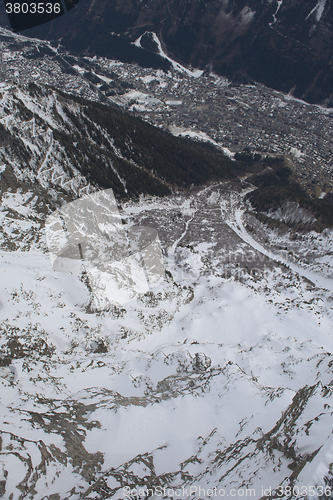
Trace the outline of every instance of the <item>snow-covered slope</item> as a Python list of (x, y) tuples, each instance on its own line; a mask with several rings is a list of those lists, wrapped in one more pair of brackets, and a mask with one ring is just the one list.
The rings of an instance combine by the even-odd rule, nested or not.
[[(118, 111), (65, 95), (57, 90), (29, 84), (32, 68), (23, 61), (27, 79), (21, 86), (9, 81), (0, 85), (0, 176), (1, 192), (0, 233), (0, 373), (1, 377), (0, 494), (4, 499), (65, 500), (114, 498), (178, 498), (191, 499), (223, 497), (331, 498), (333, 451), (331, 418), (333, 374), (332, 301), (332, 230), (309, 234), (279, 233), (261, 225), (250, 213), (243, 197), (254, 187), (244, 181), (222, 182), (180, 191), (173, 186), (173, 193), (163, 198), (145, 194), (150, 179), (153, 191), (170, 186), (158, 174), (135, 163), (133, 154), (138, 151), (138, 121), (125, 122), (125, 141), (116, 132), (126, 118)], [(126, 227), (145, 226), (158, 230), (166, 272), (165, 281), (121, 306), (117, 303), (97, 312), (91, 306), (91, 289), (85, 275), (59, 273), (53, 269), (47, 247), (44, 227), (46, 216), (62, 205), (104, 187), (106, 175), (118, 196), (119, 211)], [(99, 100), (98, 85), (88, 86), (78, 68), (65, 89), (81, 97), (89, 87), (93, 100)], [(197, 128), (170, 128), (174, 132), (212, 141), (197, 124)], [(39, 79), (43, 68), (57, 67), (48, 56), (37, 62)], [(114, 135), (110, 134), (104, 116), (115, 117)], [(111, 67), (118, 63), (103, 61)], [(89, 178), (91, 165), (96, 169)]]
[[(0, 300), (2, 396), (2, 485), (4, 498), (55, 498), (64, 499), (129, 497), (128, 489), (154, 490), (153, 498), (168, 498), (170, 491), (184, 488), (183, 498), (198, 498), (198, 489), (236, 490), (245, 496), (246, 489), (255, 491), (254, 498), (262, 498), (262, 489), (292, 486), (295, 491), (315, 491), (318, 499), (327, 475), (326, 487), (330, 489), (332, 377), (332, 278), (327, 278), (328, 287), (309, 282), (300, 262), (296, 274), (292, 265), (277, 263), (275, 253), (266, 245), (266, 256), (259, 234), (249, 236), (243, 223), (241, 232), (237, 229), (244, 217), (243, 192), (233, 184), (218, 184), (193, 193), (160, 199), (148, 198), (124, 204), (121, 214), (128, 224), (144, 224), (158, 229), (164, 253), (168, 276), (157, 288), (120, 307), (115, 306), (96, 314), (89, 310), (90, 295), (82, 277), (54, 272), (47, 254), (41, 248), (13, 252), (1, 250), (0, 258), (2, 286)], [(327, 232), (321, 237), (329, 249), (332, 234)], [(12, 207), (22, 207), (22, 199), (12, 197)], [(333, 265), (323, 247), (327, 267)], [(280, 498), (302, 498), (286, 493)], [(37, 228), (43, 242), (43, 230)]]

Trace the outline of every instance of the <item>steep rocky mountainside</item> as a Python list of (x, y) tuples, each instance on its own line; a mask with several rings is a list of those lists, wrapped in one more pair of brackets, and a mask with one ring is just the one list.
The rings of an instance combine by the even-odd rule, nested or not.
[[(100, 0), (96, 2), (81, 0), (77, 8), (61, 18), (38, 28), (27, 31), (28, 35), (51, 39), (63, 38), (62, 42), (71, 50), (86, 51), (99, 55), (121, 59), (127, 62), (136, 61), (143, 65), (166, 68), (167, 61), (158, 55), (151, 44), (145, 44), (145, 50), (130, 43), (147, 31), (154, 31), (163, 42), (168, 53), (183, 62), (204, 69), (212, 69), (218, 73), (242, 81), (252, 79), (282, 91), (289, 92), (310, 102), (332, 105), (332, 89), (333, 83), (332, 60), (333, 10), (332, 3), (327, 0), (311, 0), (304, 2), (297, 0), (251, 0), (247, 1), (217, 0), (207, 1), (173, 0)], [(2, 11), (2, 25), (6, 24), (6, 16)]]
[(61, 189), (64, 194), (77, 196), (94, 187), (111, 188), (121, 199), (145, 194), (164, 195), (170, 193), (172, 188), (188, 187), (192, 184), (201, 184), (210, 179), (234, 178), (250, 169), (247, 165), (227, 158), (213, 146), (181, 138), (177, 138), (117, 109), (65, 94), (57, 90), (43, 87), (31, 83), (22, 87), (11, 84), (1, 84), (0, 96), (3, 107), (0, 119), (0, 156), (3, 166), (1, 177), (2, 190), (15, 189), (22, 183), (36, 184), (41, 188)]
[[(0, 412), (0, 496), (6, 499), (63, 500), (138, 498), (171, 498), (170, 491), (182, 491), (182, 499), (211, 498), (213, 487), (221, 491), (220, 496), (267, 498), (269, 487), (277, 499), (331, 498), (333, 484), (332, 443), (333, 370), (332, 313), (333, 290), (332, 261), (333, 231), (298, 233), (287, 229), (284, 234), (261, 224), (252, 214), (246, 197), (256, 189), (245, 174), (254, 166), (249, 148), (241, 153), (223, 147), (225, 137), (195, 116), (217, 113), (217, 95), (234, 137), (262, 148), (261, 131), (247, 126), (253, 120), (295, 121), (306, 112), (312, 130), (305, 122), (289, 143), (271, 124), (264, 136), (274, 157), (286, 150), (299, 158), (295, 170), (310, 171), (313, 152), (302, 146), (309, 143), (330, 158), (331, 112), (255, 86), (228, 87), (228, 82), (213, 76), (196, 78), (187, 68), (176, 68), (174, 72), (146, 71), (110, 60), (74, 57), (47, 43), (0, 31), (5, 81), (0, 82), (0, 377), (2, 386)], [(52, 267), (44, 229), (46, 215), (67, 202), (106, 187), (113, 187), (125, 227), (144, 226), (158, 230), (166, 276), (158, 286), (124, 304), (117, 301), (98, 311), (91, 307), (92, 289), (84, 274), (60, 273)], [(285, 206), (266, 216), (289, 223), (312, 224), (312, 216), (288, 200)], [(168, 118), (171, 132), (210, 141), (210, 145), (178, 138), (121, 111), (116, 103), (158, 124)], [(329, 161), (318, 154), (312, 166), (315, 182), (331, 182)], [(258, 190), (266, 187), (267, 178), (278, 182), (267, 167), (265, 179), (257, 175)], [(201, 98), (208, 87), (214, 108)], [(145, 36), (140, 45), (151, 46), (154, 38)], [(190, 112), (184, 123), (179, 121), (185, 108)], [(183, 106), (180, 91), (191, 98)]]

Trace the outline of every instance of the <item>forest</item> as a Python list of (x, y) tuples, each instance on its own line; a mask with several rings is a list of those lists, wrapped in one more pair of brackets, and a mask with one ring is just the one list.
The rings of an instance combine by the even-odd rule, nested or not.
[[(287, 166), (283, 157), (265, 158), (262, 163), (270, 167), (269, 171), (262, 174), (253, 176), (248, 180), (258, 188), (248, 194), (247, 197), (260, 219), (273, 225), (282, 227), (283, 226), (291, 227), (297, 230), (315, 230), (319, 232), (328, 227), (333, 227), (333, 197), (328, 194), (322, 199), (312, 197), (295, 181), (292, 170)], [(274, 212), (285, 205), (288, 202), (294, 202), (304, 209), (316, 219), (314, 222), (305, 224), (298, 222), (282, 222), (270, 219), (267, 215), (268, 212)]]
[(257, 161), (250, 162), (242, 157), (232, 160), (213, 145), (184, 138), (176, 137), (137, 118), (127, 114), (117, 108), (71, 96), (70, 99), (80, 105), (80, 111), (74, 111), (68, 102), (69, 95), (61, 93), (66, 102), (65, 112), (73, 126), (65, 123), (62, 130), (54, 130), (54, 136), (65, 148), (74, 165), (93, 183), (105, 188), (112, 187), (117, 195), (125, 197), (138, 196), (141, 192), (161, 196), (168, 194), (174, 189), (181, 188), (185, 189), (211, 181), (228, 180), (238, 180), (241, 175), (262, 170), (262, 164)]

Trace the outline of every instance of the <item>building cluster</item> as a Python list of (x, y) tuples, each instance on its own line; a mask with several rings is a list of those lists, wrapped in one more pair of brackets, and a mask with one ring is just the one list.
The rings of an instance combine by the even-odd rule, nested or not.
[(6, 78), (19, 84), (31, 82), (57, 87), (64, 91), (89, 99), (112, 103), (173, 134), (208, 140), (235, 153), (246, 149), (266, 155), (285, 155), (289, 164), (293, 167), (298, 181), (313, 195), (320, 196), (333, 189), (332, 169), (333, 165), (333, 110), (309, 104), (265, 87), (259, 84), (236, 85), (223, 78), (213, 74), (205, 74), (195, 77), (188, 73), (176, 70), (165, 72), (101, 58), (75, 57), (61, 52), (45, 42), (22, 39), (11, 40), (2, 36), (2, 59), (6, 69)]

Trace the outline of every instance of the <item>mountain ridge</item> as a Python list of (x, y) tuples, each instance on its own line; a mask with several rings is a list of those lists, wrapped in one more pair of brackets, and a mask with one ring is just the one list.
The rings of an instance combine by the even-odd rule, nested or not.
[[(48, 43), (0, 32), (0, 39), (7, 66), (6, 81), (0, 83), (0, 271), (0, 373), (2, 385), (0, 495), (6, 498), (69, 500), (151, 496), (165, 488), (164, 498), (170, 498), (169, 491), (189, 491), (207, 499), (215, 488), (231, 495), (247, 496), (247, 486), (260, 498), (272, 487), (289, 500), (309, 491), (316, 500), (332, 494), (332, 351), (332, 229), (317, 233), (278, 232), (259, 222), (251, 212), (245, 195), (255, 190), (247, 174), (261, 155), (269, 154), (259, 164), (269, 175), (273, 159), (286, 152), (295, 162), (295, 172), (311, 173), (318, 188), (331, 188), (331, 113), (253, 85), (234, 86), (211, 75), (196, 78), (183, 68), (165, 73), (113, 61), (71, 56)], [(118, 300), (98, 312), (91, 307), (92, 291), (85, 271), (80, 275), (56, 272), (47, 251), (45, 216), (86, 193), (111, 186), (117, 196), (119, 214), (127, 229), (143, 226), (158, 230), (165, 266), (165, 281), (123, 305)], [(178, 135), (186, 135), (211, 144), (179, 139)], [(299, 131), (292, 127), (306, 115), (307, 120)], [(132, 115), (139, 111), (155, 128)], [(174, 188), (169, 196), (153, 196), (168, 188)], [(301, 220), (308, 215), (298, 208), (297, 214)], [(176, 138), (159, 129), (167, 126)], [(284, 140), (286, 134), (293, 134), (292, 143)], [(267, 214), (283, 219), (286, 213)], [(219, 172), (223, 182), (212, 182)], [(276, 122), (284, 124), (286, 132), (277, 127)]]

